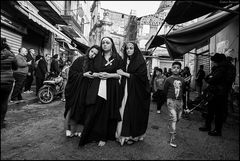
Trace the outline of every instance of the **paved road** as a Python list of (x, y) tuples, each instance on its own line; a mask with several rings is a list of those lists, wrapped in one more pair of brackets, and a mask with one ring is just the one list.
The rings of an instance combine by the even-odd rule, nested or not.
[(21, 159), (32, 160), (37, 159), (80, 160), (99, 159), (133, 160), (131, 159), (140, 160), (180, 160), (184, 159), (191, 160), (239, 160), (239, 121), (229, 119), (227, 123), (224, 125), (222, 137), (214, 137), (208, 136), (206, 132), (199, 132), (198, 128), (202, 125), (203, 119), (199, 113), (195, 112), (191, 116), (190, 120), (185, 120), (183, 119), (179, 122), (177, 139), (179, 147), (175, 148), (170, 147), (167, 142), (168, 139), (167, 124), (168, 117), (165, 105), (161, 114), (156, 114), (156, 107), (152, 103), (151, 108), (147, 133), (144, 141), (122, 147), (114, 141), (108, 141), (104, 147), (97, 147), (96, 143), (91, 143), (80, 149), (77, 149), (79, 138), (66, 138), (64, 129), (63, 128), (64, 118), (63, 120), (64, 102), (56, 101), (48, 105), (36, 104), (25, 106), (10, 107), (6, 117), (7, 127), (1, 130), (1, 160), (10, 160)]

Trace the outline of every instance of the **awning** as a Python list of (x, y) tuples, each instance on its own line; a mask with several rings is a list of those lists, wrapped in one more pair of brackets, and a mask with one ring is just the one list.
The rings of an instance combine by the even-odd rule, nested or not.
[(72, 43), (70, 44), (76, 44), (76, 48), (80, 50), (83, 54), (85, 54), (87, 50), (87, 49), (90, 47), (74, 39), (72, 39)]
[(60, 28), (63, 32), (71, 37), (80, 37), (80, 35), (74, 30), (72, 26), (60, 25), (59, 26)]
[[(170, 57), (174, 59), (180, 57), (186, 53), (190, 51), (202, 43), (206, 41), (216, 34), (237, 18), (239, 19), (239, 15), (223, 11), (222, 12), (207, 18), (194, 24), (190, 25), (167, 35), (157, 35), (155, 38), (153, 35), (146, 45), (146, 48), (149, 49), (154, 47), (158, 47), (164, 44), (166, 44), (167, 49), (169, 53)], [(231, 8), (233, 11), (237, 11), (239, 9), (239, 5), (238, 5)]]
[(64, 40), (65, 39), (59, 39), (57, 38), (54, 40), (59, 41), (57, 42), (64, 44), (61, 46), (63, 46), (68, 49), (71, 50), (78, 50), (78, 49), (74, 47), (69, 43)]
[(29, 12), (29, 19), (33, 19), (32, 20), (48, 30), (52, 32), (58, 36), (62, 38), (68, 42), (69, 43), (71, 43), (71, 39), (69, 38), (64, 34), (52, 25), (39, 15), (34, 13)]
[(226, 1), (226, 3), (223, 3), (225, 2), (220, 0), (214, 1), (206, 1), (199, 0), (197, 1), (176, 1), (169, 12), (165, 20), (168, 24), (173, 25), (183, 23), (194, 19), (205, 15), (218, 10), (220, 8), (226, 7), (227, 6), (231, 4), (235, 5), (239, 4), (239, 1)]
[(64, 34), (56, 28), (46, 20), (37, 13), (34, 12), (26, 7), (21, 4), (23, 3), (18, 2), (25, 11), (27, 11), (28, 15), (28, 18), (32, 20), (46, 29), (55, 34), (69, 43), (71, 43), (71, 39)]

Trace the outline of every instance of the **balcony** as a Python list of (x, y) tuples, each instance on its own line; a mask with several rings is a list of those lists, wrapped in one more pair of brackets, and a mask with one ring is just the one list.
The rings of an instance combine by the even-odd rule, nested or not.
[(76, 14), (71, 10), (65, 11), (65, 14), (60, 16), (65, 20), (66, 23), (76, 29), (77, 29), (77, 33), (78, 32), (81, 34), (83, 34), (84, 31), (82, 31), (83, 29), (82, 25), (85, 25), (80, 23), (82, 22), (77, 18), (79, 18), (77, 14)]

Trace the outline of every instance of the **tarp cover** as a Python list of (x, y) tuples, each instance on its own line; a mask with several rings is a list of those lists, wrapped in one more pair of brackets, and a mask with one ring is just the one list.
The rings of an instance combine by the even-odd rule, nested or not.
[[(158, 35), (153, 38), (153, 35), (152, 37), (146, 46), (148, 50), (149, 49), (155, 47), (161, 46), (162, 44), (166, 44), (167, 49), (171, 58), (173, 59), (181, 57), (181, 56), (190, 51), (196, 47), (216, 34), (224, 28), (234, 20), (238, 18), (239, 20), (239, 15), (223, 11), (222, 12), (207, 18), (194, 24), (193, 24), (171, 33), (167, 35)], [(236, 10), (235, 11), (239, 10), (239, 5), (232, 7), (232, 10)]]
[[(207, 14), (218, 10), (218, 9), (211, 7), (208, 6), (210, 5), (218, 7), (225, 7), (231, 4), (229, 3), (231, 2), (225, 3), (220, 1), (222, 0), (211, 0), (205, 1), (207, 0), (201, 1), (203, 0), (200, 0), (196, 1), (176, 1), (169, 12), (165, 20), (168, 24), (173, 25), (183, 23), (189, 21)], [(233, 1), (234, 4), (237, 4), (235, 3), (237, 2)], [(205, 4), (206, 5), (201, 5), (201, 4)]]

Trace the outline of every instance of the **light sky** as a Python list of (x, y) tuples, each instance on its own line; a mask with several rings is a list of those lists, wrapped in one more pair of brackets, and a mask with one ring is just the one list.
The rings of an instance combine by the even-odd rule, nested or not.
[(100, 1), (101, 3), (101, 8), (107, 9), (119, 12), (121, 13), (130, 14), (131, 9), (136, 10), (136, 16), (139, 17), (151, 14), (155, 14), (161, 2), (162, 1)]

